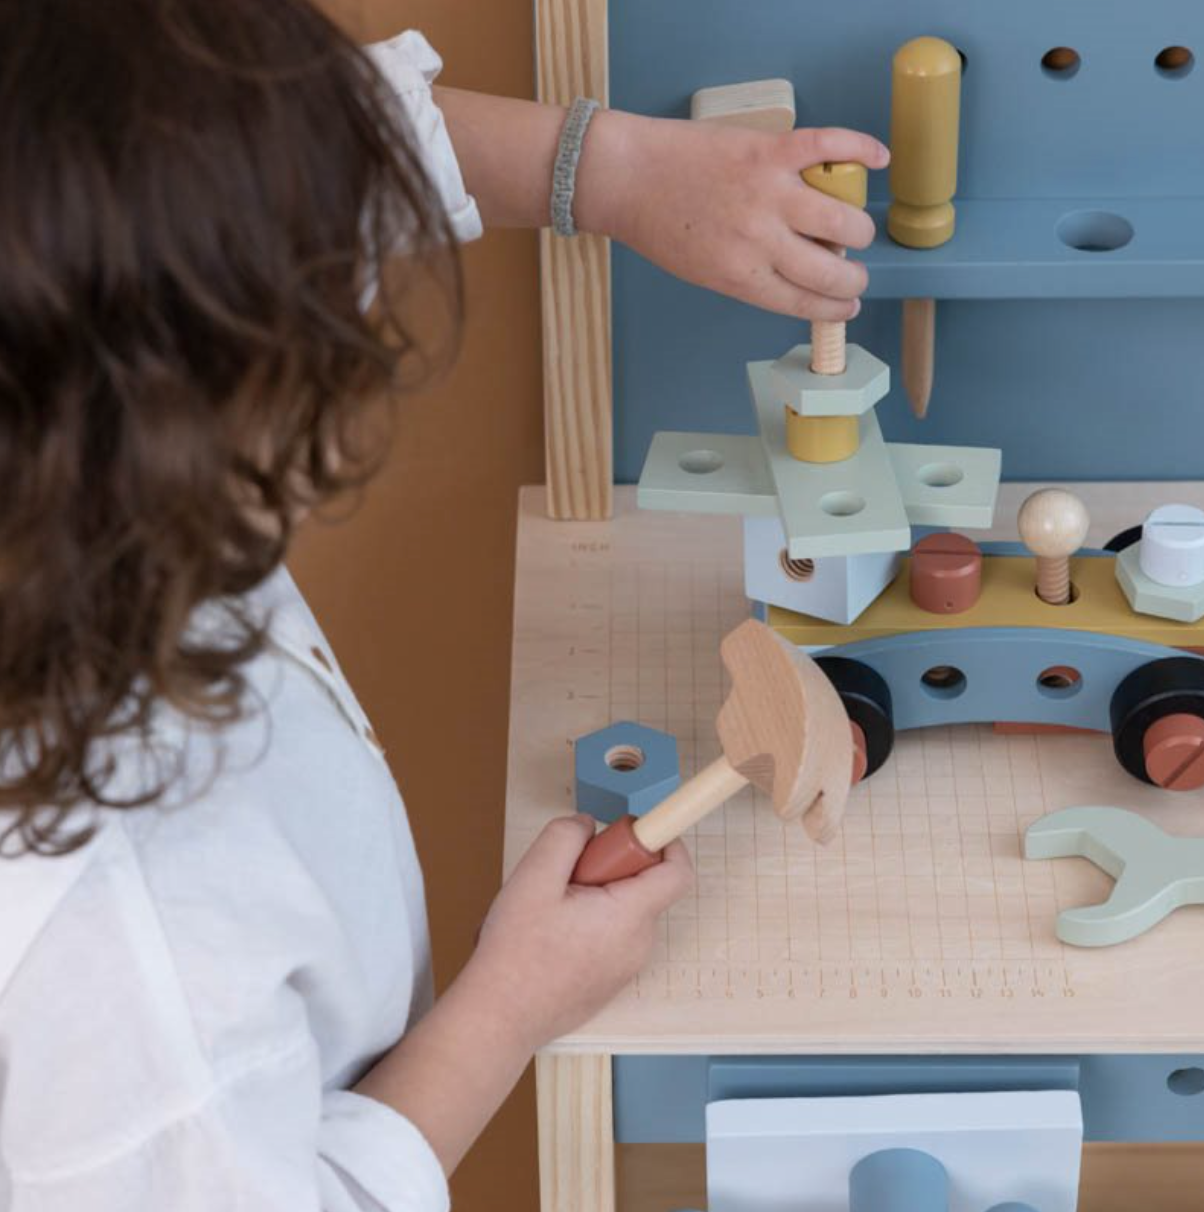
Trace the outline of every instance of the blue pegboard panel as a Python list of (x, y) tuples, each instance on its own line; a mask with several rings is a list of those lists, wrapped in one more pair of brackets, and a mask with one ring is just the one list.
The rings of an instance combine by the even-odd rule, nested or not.
[[(837, 7), (810, 0), (623, 0), (610, 6), (611, 101), (636, 112), (685, 117), (691, 93), (701, 86), (782, 75), (794, 82), (800, 125), (848, 125), (888, 137), (891, 54), (919, 33), (945, 36), (965, 53), (957, 234), (939, 250), (905, 250), (882, 238), (865, 255), (871, 269), (870, 298), (849, 337), (898, 367), (900, 297), (938, 297), (936, 377), (928, 421), (914, 420), (897, 384), (878, 410), (887, 440), (1001, 447), (1008, 479), (1192, 479), (1204, 468), (1204, 122), (1204, 64), (1174, 76), (1158, 71), (1154, 59), (1164, 46), (1183, 45), (1204, 56), (1204, 7), (1182, 0), (1103, 5), (1087, 0), (1018, 0), (1008, 5), (970, 5), (952, 0), (851, 0)], [(680, 283), (620, 247), (614, 257), (614, 333), (617, 477), (634, 482), (654, 431), (755, 432), (743, 381), (746, 361), (775, 358), (806, 336), (806, 327)], [(1045, 51), (1068, 45), (1080, 54), (1079, 71), (1059, 76), (1041, 67)], [(871, 210), (879, 214), (887, 193), (887, 175), (871, 174)], [(1121, 246), (1092, 252), (1072, 246), (1117, 243)]]

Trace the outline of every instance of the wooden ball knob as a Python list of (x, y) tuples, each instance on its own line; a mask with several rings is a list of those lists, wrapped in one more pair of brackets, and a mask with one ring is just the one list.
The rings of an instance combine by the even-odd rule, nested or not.
[(1089, 528), (1090, 518), (1085, 504), (1074, 494), (1062, 489), (1045, 489), (1032, 494), (1024, 503), (1018, 516), (1018, 528), (1022, 541), (1037, 557), (1053, 559), (1070, 557), (1084, 544)]

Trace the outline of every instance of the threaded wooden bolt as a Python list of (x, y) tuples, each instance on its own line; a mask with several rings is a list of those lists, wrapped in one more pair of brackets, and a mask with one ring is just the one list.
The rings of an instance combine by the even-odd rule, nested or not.
[[(865, 208), (867, 196), (867, 171), (863, 165), (845, 162), (815, 165), (803, 171), (803, 180), (813, 188), (859, 208)], [(812, 322), (812, 338), (811, 369), (814, 373), (835, 375), (844, 373), (846, 366), (846, 324), (842, 321), (817, 321)], [(830, 246), (840, 256), (846, 255), (843, 248)]]
[(1032, 494), (1024, 503), (1018, 516), (1018, 528), (1022, 540), (1036, 558), (1036, 580), (1038, 597), (1052, 605), (1067, 605), (1072, 599), (1070, 559), (1085, 541), (1090, 521), (1086, 506), (1077, 496), (1063, 489), (1045, 489)]
[[(852, 456), (859, 448), (860, 430), (858, 418), (854, 416), (802, 416), (787, 405), (786, 414), (786, 444), (793, 457), (803, 462), (822, 463), (841, 461)], [(852, 205), (864, 208), (867, 194), (867, 173), (864, 166), (856, 163), (823, 163), (804, 170), (803, 179), (811, 187)], [(842, 322), (815, 320), (811, 327), (811, 369), (815, 374), (842, 375), (847, 368), (846, 349), (846, 324)], [(833, 247), (833, 251), (843, 256), (844, 248)]]

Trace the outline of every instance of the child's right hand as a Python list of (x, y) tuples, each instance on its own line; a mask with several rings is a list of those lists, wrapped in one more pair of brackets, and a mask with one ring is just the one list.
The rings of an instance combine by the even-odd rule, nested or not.
[(575, 865), (595, 830), (592, 818), (580, 815), (554, 820), (540, 833), (493, 903), (481, 931), (479, 945), (469, 965), (478, 996), (488, 997), (497, 1013), (505, 1016), (533, 1051), (580, 1025), (610, 1001), (644, 965), (654, 943), (657, 918), (692, 886), (693, 869), (684, 846), (676, 841), (666, 849), (663, 862), (636, 876), (598, 889), (570, 884)]

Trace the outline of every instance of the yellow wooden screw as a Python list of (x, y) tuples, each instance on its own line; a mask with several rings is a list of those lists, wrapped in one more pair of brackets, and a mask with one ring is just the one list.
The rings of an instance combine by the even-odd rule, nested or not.
[[(855, 416), (805, 417), (787, 406), (786, 427), (787, 447), (794, 458), (804, 462), (823, 463), (841, 461), (857, 452), (859, 445), (859, 418)], [(803, 180), (813, 188), (847, 203), (864, 208), (867, 195), (867, 171), (863, 165), (845, 162), (814, 165), (803, 172)], [(842, 375), (846, 368), (846, 324), (842, 321), (816, 321), (811, 326), (811, 369), (815, 374)], [(844, 255), (844, 248), (834, 248), (840, 255)]]

